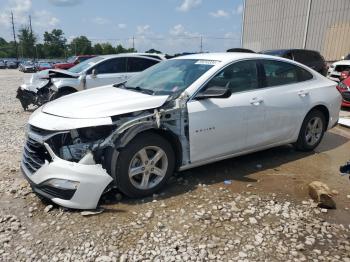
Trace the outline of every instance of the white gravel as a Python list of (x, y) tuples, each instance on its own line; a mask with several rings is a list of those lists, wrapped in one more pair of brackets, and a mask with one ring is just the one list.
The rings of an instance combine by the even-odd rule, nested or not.
[[(222, 183), (218, 186), (199, 183), (196, 187), (186, 190), (189, 182), (181, 177), (172, 179), (169, 184), (183, 190), (177, 194), (164, 193), (142, 200), (122, 200), (118, 194), (118, 201), (109, 198), (103, 202), (104, 212), (84, 216), (78, 212), (43, 204), (32, 192), (26, 181), (20, 175), (19, 164), (24, 136), (24, 125), (30, 114), (23, 112), (15, 98), (15, 92), (24, 75), (14, 70), (0, 71), (0, 160), (1, 165), (0, 196), (0, 261), (337, 261), (350, 262), (350, 225), (328, 222), (327, 217), (332, 211), (327, 212), (319, 208), (310, 200), (299, 201), (282, 194), (243, 192), (235, 193)], [(247, 190), (254, 191), (251, 187), (243, 187)]]

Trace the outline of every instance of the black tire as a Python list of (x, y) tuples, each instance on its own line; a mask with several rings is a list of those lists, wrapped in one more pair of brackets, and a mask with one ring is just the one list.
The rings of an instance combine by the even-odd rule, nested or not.
[[(293, 145), (295, 146), (297, 150), (304, 151), (311, 151), (315, 149), (320, 143), (321, 142), (325, 132), (326, 128), (326, 119), (324, 114), (320, 111), (316, 109), (311, 111), (306, 115), (301, 128), (299, 134), (297, 142)], [(319, 137), (315, 143), (310, 144), (310, 140), (308, 143), (307, 138), (308, 126), (310, 122), (311, 121), (316, 118), (317, 118), (321, 121), (322, 125), (322, 130)]]
[[(175, 165), (175, 156), (174, 151), (172, 147), (168, 141), (159, 135), (155, 133), (151, 132), (144, 132), (146, 133), (139, 134), (122, 149), (120, 151), (117, 160), (115, 151), (111, 157), (111, 167), (112, 176), (116, 177), (116, 181), (118, 189), (123, 193), (129, 197), (134, 198), (149, 196), (158, 191), (162, 188), (167, 181), (169, 177), (173, 174)], [(167, 167), (166, 172), (161, 181), (153, 187), (148, 189), (142, 189), (138, 188), (134, 185), (129, 177), (129, 169), (131, 162), (139, 151), (148, 147), (157, 147), (161, 149), (166, 156), (167, 160)]]
[(62, 90), (64, 91), (60, 91), (51, 96), (50, 101), (54, 100), (67, 95), (74, 93), (74, 91), (70, 90)]

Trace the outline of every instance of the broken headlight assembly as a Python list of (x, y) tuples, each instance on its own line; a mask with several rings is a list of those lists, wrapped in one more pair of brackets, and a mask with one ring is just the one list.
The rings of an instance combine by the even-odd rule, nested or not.
[(55, 141), (58, 149), (59, 155), (62, 159), (69, 161), (74, 161), (76, 162), (82, 159), (88, 152), (92, 151), (95, 146), (103, 142), (106, 137), (112, 132), (114, 126), (99, 126), (97, 127), (92, 127), (84, 128), (76, 130), (72, 130), (68, 133), (62, 135), (60, 141)]

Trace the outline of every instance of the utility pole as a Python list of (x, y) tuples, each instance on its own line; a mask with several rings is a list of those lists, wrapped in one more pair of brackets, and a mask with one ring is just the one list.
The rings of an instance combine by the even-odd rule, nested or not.
[(135, 49), (135, 38), (133, 35), (132, 41), (133, 39), (132, 44), (133, 52)]
[[(33, 32), (32, 28), (31, 15), (29, 15), (29, 19), (30, 33), (31, 39), (33, 39)], [(33, 57), (34, 63), (36, 60), (35, 55), (33, 51)], [(34, 46), (34, 41), (33, 44)]]
[(203, 38), (201, 35), (200, 40), (200, 53), (204, 52), (203, 51)]
[(14, 40), (16, 53), (16, 59), (18, 62), (18, 47), (16, 39), (15, 29), (14, 24), (13, 12), (11, 10), (11, 15), (12, 27)]

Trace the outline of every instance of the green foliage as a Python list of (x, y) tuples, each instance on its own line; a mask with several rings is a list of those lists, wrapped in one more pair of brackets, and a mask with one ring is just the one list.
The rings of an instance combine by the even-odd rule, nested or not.
[[(85, 36), (80, 36), (72, 39), (72, 41), (68, 44), (63, 31), (60, 29), (54, 29), (50, 32), (46, 31), (43, 35), (43, 43), (37, 43), (37, 37), (30, 32), (29, 26), (24, 26), (18, 30), (18, 51), (19, 57), (44, 59), (49, 58), (65, 58), (74, 55), (86, 55), (93, 54), (98, 55), (113, 54), (137, 52), (137, 50), (130, 48), (124, 48), (120, 43), (115, 47), (110, 43), (96, 43), (93, 47), (90, 40)], [(12, 41), (8, 42), (4, 39), (0, 37), (0, 58), (12, 58), (16, 57), (16, 52), (15, 43)], [(161, 53), (162, 52), (152, 49), (149, 52)]]
[(153, 48), (149, 50), (144, 53), (149, 53), (162, 54), (162, 52), (154, 49)]
[(37, 39), (35, 35), (31, 33), (29, 26), (24, 26), (19, 29), (18, 37), (19, 41), (19, 52), (21, 56), (30, 58), (33, 57), (34, 59), (35, 55), (35, 46)]
[(58, 29), (54, 29), (50, 32), (52, 33), (46, 32), (44, 34), (44, 41), (43, 50), (42, 50), (47, 58), (61, 58), (65, 57), (65, 53), (66, 43), (67, 41), (62, 30)]
[(86, 55), (93, 54), (93, 49), (91, 43), (91, 41), (85, 36), (81, 36), (74, 38), (71, 42), (69, 46), (69, 51), (71, 55)]

